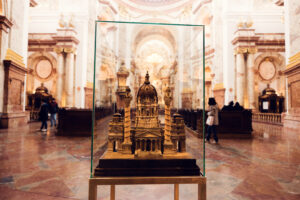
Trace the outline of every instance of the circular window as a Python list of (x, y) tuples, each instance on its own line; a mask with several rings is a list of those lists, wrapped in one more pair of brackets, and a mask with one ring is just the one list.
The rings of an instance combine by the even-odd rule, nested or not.
[(259, 66), (259, 74), (263, 80), (269, 81), (274, 78), (274, 77), (276, 73), (276, 69), (275, 65), (271, 61), (267, 59), (268, 60), (263, 61)]
[(43, 59), (45, 60), (40, 60), (36, 66), (36, 72), (39, 77), (43, 79), (46, 79), (51, 75), (52, 71), (52, 65), (49, 60)]

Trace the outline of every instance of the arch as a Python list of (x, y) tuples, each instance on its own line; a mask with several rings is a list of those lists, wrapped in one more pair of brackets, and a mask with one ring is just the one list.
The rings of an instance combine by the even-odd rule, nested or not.
[(175, 52), (177, 47), (176, 46), (176, 40), (174, 36), (175, 35), (171, 29), (163, 26), (156, 26), (156, 28), (151, 27), (153, 26), (145, 25), (138, 25), (140, 26), (136, 26), (132, 33), (136, 33), (137, 34), (133, 35), (134, 40), (133, 41), (133, 49), (131, 49), (135, 52), (137, 50), (137, 46), (141, 43), (141, 40), (143, 44), (145, 41), (153, 39), (153, 37), (158, 37), (163, 41), (169, 46), (172, 47), (173, 51)]
[(115, 69), (112, 68), (112, 66), (111, 68), (109, 64), (103, 63), (100, 67), (100, 72), (99, 70), (98, 78), (99, 80), (114, 79), (115, 77)]
[[(261, 92), (265, 89), (267, 84), (270, 84), (271, 87), (276, 90), (277, 93), (286, 96), (285, 93), (286, 93), (285, 86), (285, 78), (286, 77), (282, 76), (282, 71), (284, 70), (285, 66), (285, 57), (279, 53), (275, 52), (264, 52), (259, 55), (255, 58), (254, 65), (254, 90), (255, 102), (256, 108), (258, 105), (258, 98)], [(273, 64), (275, 67), (275, 75), (270, 79), (266, 80), (261, 77), (259, 73), (259, 68), (261, 63), (265, 61), (266, 59), (271, 60)]]
[(117, 152), (117, 148), (116, 141), (115, 139), (113, 142), (113, 152)]
[(182, 147), (181, 149), (181, 143), (179, 139), (177, 142), (177, 152), (181, 152)]
[(261, 54), (257, 57), (256, 58), (254, 62), (254, 70), (258, 75), (259, 69), (260, 64), (268, 58), (272, 59), (272, 61), (276, 68), (276, 73), (272, 79), (267, 81), (263, 79), (259, 76), (256, 77), (258, 77), (260, 81), (269, 82), (271, 82), (274, 78), (278, 76), (279, 72), (279, 71), (283, 69), (285, 65), (285, 57), (280, 54), (276, 52), (266, 52)]
[(155, 151), (156, 149), (155, 148), (156, 144), (155, 146), (155, 140), (152, 140), (152, 149), (150, 150)]
[[(57, 61), (56, 59), (51, 53), (47, 52), (35, 52), (29, 56), (27, 61), (30, 72), (28, 76), (27, 77), (27, 91), (29, 91), (33, 92), (35, 88), (34, 81), (36, 79), (40, 81), (41, 82), (46, 82), (50, 80), (53, 80), (53, 84), (52, 86), (51, 93), (55, 94), (56, 88), (57, 67)], [(51, 70), (50, 75), (45, 78), (38, 76), (36, 69), (36, 68), (40, 61), (41, 61), (44, 60), (49, 61), (49, 62), (51, 65)]]
[(146, 151), (151, 151), (151, 140), (149, 138), (146, 142)]

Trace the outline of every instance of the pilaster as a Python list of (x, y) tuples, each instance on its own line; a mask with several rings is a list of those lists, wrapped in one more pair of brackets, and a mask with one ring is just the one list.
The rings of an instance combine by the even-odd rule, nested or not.
[(8, 48), (4, 62), (4, 72), (5, 76), (4, 80), (3, 111), (2, 115), (0, 117), (0, 128), (11, 128), (16, 127), (27, 124), (27, 117), (25, 111), (23, 110), (24, 104), (24, 95), (25, 75), (27, 71), (23, 62), (23, 57), (19, 55), (15, 52)]
[(284, 127), (295, 129), (300, 129), (300, 92), (299, 94), (300, 88), (300, 52), (298, 52), (298, 53), (291, 57), (290, 58), (286, 70), (284, 70), (284, 73), (287, 79), (288, 91), (288, 112), (283, 114), (283, 117)]

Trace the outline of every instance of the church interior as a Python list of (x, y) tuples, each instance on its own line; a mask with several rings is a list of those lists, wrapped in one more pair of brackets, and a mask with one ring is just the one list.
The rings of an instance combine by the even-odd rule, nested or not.
[[(235, 200), (279, 199), (296, 200), (300, 198), (300, 0), (85, 0), (0, 0), (0, 200), (37, 199), (50, 200), (91, 199), (89, 178), (112, 175), (139, 176), (177, 176), (181, 175), (202, 176), (206, 178), (206, 198), (210, 200), (230, 199)], [(145, 200), (197, 199), (199, 187), (194, 184), (180, 184), (181, 187), (171, 184), (132, 185), (98, 186), (95, 199)], [(218, 108), (213, 125), (208, 123), (212, 110), (212, 98)], [(141, 169), (126, 167), (137, 161), (142, 165), (150, 165)], [(211, 140), (207, 133), (211, 132), (214, 127), (217, 133)]]

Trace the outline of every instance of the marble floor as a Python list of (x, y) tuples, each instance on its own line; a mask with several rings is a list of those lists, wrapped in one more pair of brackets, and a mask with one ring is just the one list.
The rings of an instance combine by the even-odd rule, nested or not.
[[(90, 171), (90, 138), (79, 137), (75, 138), (55, 136), (55, 128), (49, 129), (47, 133), (38, 132), (40, 123), (32, 123), (16, 129), (0, 130), (0, 200), (32, 200), (36, 199), (43, 200), (87, 199), (88, 191), (88, 179)], [(282, 200), (287, 199), (300, 200), (300, 136), (299, 131), (284, 130), (280, 128), (266, 128), (266, 131), (253, 139), (228, 139), (220, 140), (220, 145), (212, 144), (206, 144), (206, 175), (208, 179), (207, 192), (209, 200), (225, 200), (230, 199), (235, 200), (262, 199)], [(116, 200), (168, 200), (173, 199), (173, 185), (142, 185), (138, 186), (116, 186)], [(102, 120), (97, 127), (95, 142), (95, 161), (104, 152), (106, 145), (107, 124), (109, 117)], [(202, 140), (197, 138), (188, 131), (187, 136), (187, 149), (197, 160), (202, 169)], [(196, 200), (197, 185), (180, 185), (180, 200)], [(98, 199), (109, 199), (109, 186), (98, 187)]]

